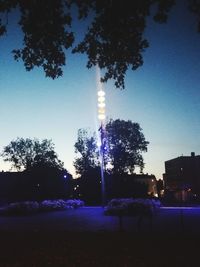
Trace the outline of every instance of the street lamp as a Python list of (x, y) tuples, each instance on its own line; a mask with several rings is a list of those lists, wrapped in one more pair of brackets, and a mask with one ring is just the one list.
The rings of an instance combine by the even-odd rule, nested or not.
[(100, 160), (101, 174), (101, 178), (102, 196), (102, 206), (104, 207), (106, 203), (105, 187), (104, 168), (104, 159), (105, 141), (106, 143), (105, 136), (105, 92), (101, 89), (100, 89), (97, 94), (98, 94), (98, 118), (100, 122), (100, 126), (99, 130), (100, 134), (100, 146), (99, 150), (100, 154)]

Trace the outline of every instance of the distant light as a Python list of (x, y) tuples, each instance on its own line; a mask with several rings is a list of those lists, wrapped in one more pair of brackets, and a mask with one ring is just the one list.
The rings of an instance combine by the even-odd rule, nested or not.
[(104, 96), (105, 96), (105, 92), (101, 90), (99, 91), (97, 92), (99, 93), (97, 93), (99, 97)]
[(105, 109), (101, 108), (98, 110), (99, 115), (100, 114), (104, 114), (105, 113)]
[(40, 185), (41, 184), (37, 184), (38, 188)]
[(98, 107), (101, 108), (105, 108), (105, 103), (103, 102), (99, 103), (98, 102)]
[(98, 102), (104, 102), (105, 101), (105, 97), (103, 96), (99, 96), (98, 98)]
[(105, 114), (99, 114), (98, 117), (99, 120), (104, 120), (105, 118)]
[(67, 177), (67, 175), (64, 175), (65, 180)]
[(99, 141), (101, 140), (97, 141), (97, 146), (100, 147), (101, 147), (101, 141)]
[(97, 92), (98, 96), (98, 119), (101, 121), (105, 120), (105, 105), (106, 107), (105, 102), (105, 92), (102, 90), (100, 90)]

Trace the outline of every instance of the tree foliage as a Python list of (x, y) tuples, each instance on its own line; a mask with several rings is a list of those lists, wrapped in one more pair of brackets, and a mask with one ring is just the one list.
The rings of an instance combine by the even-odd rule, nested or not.
[[(105, 126), (105, 139), (106, 137), (104, 152), (104, 157), (107, 170), (111, 173), (120, 175), (126, 173), (134, 173), (135, 167), (139, 166), (142, 172), (144, 167), (144, 163), (142, 155), (142, 151), (143, 152), (147, 151), (147, 146), (149, 142), (146, 141), (141, 129), (140, 125), (129, 120), (127, 121), (116, 119), (118, 120), (110, 120)], [(78, 140), (75, 145), (76, 152), (79, 152), (80, 157), (75, 160), (74, 165), (78, 174), (83, 174), (91, 168), (97, 168), (99, 165), (99, 152), (97, 144), (97, 140), (94, 135), (92, 136), (89, 135), (88, 131), (81, 129), (78, 133)]]
[(78, 137), (76, 142), (74, 146), (75, 146), (75, 152), (79, 154), (80, 156), (76, 158), (74, 162), (74, 166), (76, 170), (76, 174), (83, 175), (90, 170), (96, 168), (98, 165), (98, 154), (96, 138), (95, 134), (91, 135), (89, 133), (86, 129), (79, 129), (78, 132)]
[(54, 145), (51, 140), (44, 139), (41, 141), (35, 138), (35, 139), (26, 138), (26, 139), (22, 138), (18, 138), (15, 140), (11, 141), (9, 145), (5, 146), (1, 155), (4, 159), (4, 161), (10, 162), (15, 169), (20, 170), (30, 170), (34, 168), (55, 168), (61, 170), (63, 169), (63, 163), (59, 160), (57, 155), (54, 149)]
[(142, 153), (147, 151), (147, 146), (149, 142), (146, 141), (140, 125), (129, 120), (127, 121), (116, 119), (118, 120), (111, 120), (107, 123), (105, 128), (107, 140), (108, 148), (106, 151), (105, 156), (107, 157), (107, 161), (111, 164), (112, 168), (111, 169), (113, 173), (123, 174), (124, 173), (133, 173), (136, 166), (140, 167), (141, 171), (142, 171), (144, 167), (144, 163)]
[[(16, 60), (23, 60), (25, 67), (28, 71), (36, 67), (42, 67), (47, 76), (54, 78), (61, 76), (63, 72), (62, 69), (66, 62), (66, 50), (72, 47), (72, 53), (83, 53), (88, 56), (87, 68), (97, 65), (103, 70), (102, 82), (104, 82), (110, 79), (114, 79), (116, 87), (124, 88), (124, 80), (126, 72), (128, 68), (135, 70), (143, 64), (143, 56), (142, 54), (149, 45), (148, 41), (144, 36), (147, 17), (150, 16), (158, 23), (162, 23), (167, 21), (168, 13), (177, 0), (135, 0), (133, 1), (111, 0), (29, 0), (2, 0), (0, 3), (0, 14), (6, 14), (7, 18), (9, 13), (14, 10), (18, 9), (20, 14), (18, 25), (22, 30), (23, 36), (23, 47), (14, 49), (13, 53)], [(78, 19), (81, 26), (83, 20), (88, 20), (88, 28), (82, 40), (77, 44), (75, 37), (79, 34), (74, 31), (72, 22), (76, 20), (75, 15), (75, 6), (78, 12)], [(188, 0), (190, 10), (200, 17), (200, 0)], [(0, 36), (5, 35), (8, 19), (3, 20), (0, 16)]]

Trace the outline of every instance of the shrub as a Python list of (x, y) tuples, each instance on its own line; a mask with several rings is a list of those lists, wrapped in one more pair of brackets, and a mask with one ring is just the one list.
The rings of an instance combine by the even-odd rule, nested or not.
[(105, 212), (104, 210), (105, 215), (122, 216), (135, 216), (139, 215), (144, 216), (151, 216), (159, 209), (160, 205), (160, 201), (151, 199), (143, 199), (137, 198), (139, 199), (127, 198), (120, 198), (118, 199), (112, 199), (105, 208)]
[(45, 200), (40, 203), (39, 203), (35, 201), (27, 201), (10, 203), (8, 206), (3, 209), (1, 213), (4, 214), (21, 214), (21, 215), (25, 214), (29, 214), (34, 212), (45, 211), (54, 211), (63, 210), (71, 208), (73, 209), (77, 208), (82, 207), (84, 206), (84, 202), (80, 200), (68, 200), (58, 199), (56, 200)]
[(74, 199), (74, 200), (71, 199), (66, 201), (68, 207), (71, 208), (69, 207), (73, 208), (77, 208), (85, 206), (84, 205), (84, 201), (78, 199)]
[(63, 210), (67, 208), (66, 201), (62, 200), (63, 199), (60, 199), (56, 200), (45, 200), (40, 203), (40, 210), (45, 211)]
[(69, 199), (71, 200), (65, 200), (60, 199), (56, 200), (44, 200), (40, 205), (40, 209), (44, 211), (59, 210), (63, 210), (73, 208), (78, 208), (84, 206), (84, 202), (80, 200), (75, 200)]
[(120, 198), (118, 199), (112, 199), (105, 208), (104, 213), (106, 215), (117, 216), (119, 219), (119, 230), (122, 231), (123, 229), (123, 219), (122, 221), (123, 216), (138, 216), (137, 228), (140, 230), (143, 219), (145, 217), (150, 219), (150, 226), (152, 229), (152, 218), (154, 214), (158, 211), (161, 205), (159, 200), (147, 199), (143, 199), (139, 198), (135, 199), (131, 198)]

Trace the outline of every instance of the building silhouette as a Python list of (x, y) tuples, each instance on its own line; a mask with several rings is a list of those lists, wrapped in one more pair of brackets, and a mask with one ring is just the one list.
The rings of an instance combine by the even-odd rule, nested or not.
[(200, 199), (200, 155), (196, 156), (194, 152), (191, 152), (191, 156), (182, 156), (169, 160), (165, 162), (165, 172), (163, 175), (164, 184), (165, 196), (170, 195), (176, 200), (184, 202)]
[(69, 198), (71, 191), (71, 184), (72, 176), (64, 171), (59, 170), (55, 172), (51, 170), (43, 172), (42, 171), (36, 172), (30, 172), (26, 171), (20, 172), (0, 172), (0, 206), (2, 202), (3, 203), (16, 201), (35, 200), (54, 199), (63, 198)]
[(151, 174), (150, 176), (147, 172), (147, 174), (135, 174), (135, 181), (146, 185), (147, 187), (147, 193), (149, 196), (156, 197), (158, 196), (157, 183), (157, 181), (155, 175)]

